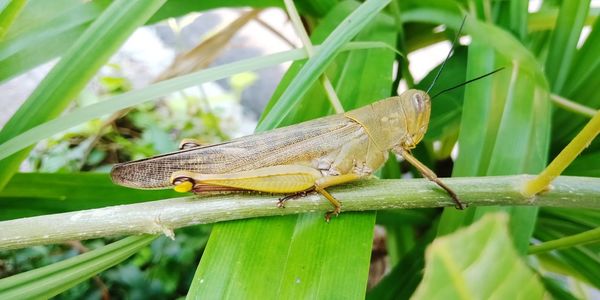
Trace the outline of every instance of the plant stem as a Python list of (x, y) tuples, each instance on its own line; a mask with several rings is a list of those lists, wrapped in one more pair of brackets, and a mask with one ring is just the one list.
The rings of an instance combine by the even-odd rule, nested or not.
[(553, 250), (565, 248), (588, 243), (596, 242), (600, 241), (600, 228), (596, 228), (581, 233), (554, 240), (549, 241), (539, 244), (530, 246), (528, 253), (531, 254), (536, 254)]
[[(284, 0), (285, 6), (293, 26), (302, 43), (309, 58), (315, 56), (315, 51), (308, 35), (304, 28), (298, 12), (292, 0)], [(336, 114), (345, 112), (344, 111), (342, 104), (335, 91), (331, 82), (324, 72), (320, 77), (321, 82), (324, 88), (329, 100), (333, 107)]]
[(567, 99), (555, 94), (550, 94), (551, 100), (558, 106), (566, 110), (585, 116), (591, 118), (597, 113), (597, 110), (588, 107), (580, 104), (571, 100)]
[[(212, 223), (247, 218), (319, 212), (323, 213), (331, 209), (328, 201), (316, 194), (288, 201), (283, 209), (277, 207), (278, 196), (251, 193), (245, 194), (235, 193), (199, 197), (194, 196), (49, 215), (26, 218), (0, 222), (0, 249), (8, 249), (75, 240), (148, 233), (152, 234), (161, 233), (173, 237), (173, 229), (198, 224)], [(457, 192), (463, 201), (470, 206), (543, 206), (600, 208), (600, 178), (560, 176), (549, 191), (529, 198), (522, 195), (522, 186), (534, 177), (530, 175), (515, 175), (511, 176), (458, 178), (442, 178), (446, 183)], [(335, 187), (329, 189), (333, 196), (342, 201), (342, 211), (365, 211), (369, 210), (425, 208), (454, 206), (454, 201), (434, 184), (424, 179), (382, 180), (361, 180), (353, 184)]]
[(535, 195), (537, 193), (544, 191), (554, 179), (560, 175), (572, 162), (595, 138), (600, 132), (600, 110), (595, 115), (571, 141), (535, 179), (531, 180), (524, 185), (523, 194), (528, 197)]

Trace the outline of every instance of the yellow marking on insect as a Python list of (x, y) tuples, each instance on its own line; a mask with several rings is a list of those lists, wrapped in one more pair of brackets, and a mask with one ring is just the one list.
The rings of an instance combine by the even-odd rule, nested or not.
[(176, 192), (183, 193), (191, 191), (193, 187), (193, 183), (189, 181), (184, 181), (177, 184), (175, 184), (173, 188)]

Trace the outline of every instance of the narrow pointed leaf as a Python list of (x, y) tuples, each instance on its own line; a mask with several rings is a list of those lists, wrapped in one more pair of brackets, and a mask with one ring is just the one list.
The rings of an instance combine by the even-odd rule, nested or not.
[[(143, 24), (166, 0), (155, 0), (143, 2), (119, 0), (112, 3), (110, 7), (90, 26), (37, 87), (32, 94), (5, 125), (0, 132), (0, 143), (4, 143), (10, 139), (48, 120), (58, 117), (68, 105), (81, 91), (96, 72), (110, 57), (136, 28)], [(21, 151), (0, 161), (0, 189), (4, 187), (8, 181), (12, 177), (28, 154), (31, 148)]]
[[(188, 298), (202, 298), (209, 295), (224, 298), (249, 297), (253, 296), (291, 298), (330, 298), (334, 297), (363, 298), (365, 294), (375, 213), (343, 213), (328, 224), (324, 222), (322, 213), (304, 215), (243, 221), (216, 225), (192, 284)], [(327, 73), (347, 109), (363, 105), (391, 95), (391, 69), (395, 53), (387, 50), (377, 49), (364, 52), (344, 54), (337, 58)], [(321, 86), (305, 82), (309, 90), (289, 116), (295, 122), (325, 114), (330, 109)], [(380, 14), (358, 35), (357, 40), (381, 40), (393, 46), (395, 34), (391, 18)], [(347, 15), (358, 6), (355, 2), (347, 1), (338, 5), (322, 22), (312, 35), (312, 43), (318, 43), (320, 38), (324, 38)], [(272, 98), (279, 99), (291, 81), (298, 80), (296, 76), (303, 64), (299, 63), (292, 66)], [(311, 110), (298, 108), (310, 106)], [(287, 119), (281, 122), (291, 122)]]
[(129, 237), (103, 247), (57, 263), (6, 278), (0, 280), (0, 298), (5, 299), (21, 299), (25, 298), (34, 299), (45, 299), (50, 298), (107, 269), (121, 262), (131, 256), (154, 240), (157, 236), (149, 235), (143, 235)]

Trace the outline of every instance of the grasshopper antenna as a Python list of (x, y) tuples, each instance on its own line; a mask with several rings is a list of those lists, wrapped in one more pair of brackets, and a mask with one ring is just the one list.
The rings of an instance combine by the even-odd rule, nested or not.
[(467, 17), (466, 14), (463, 19), (459, 29), (453, 41), (451, 48), (441, 66), (433, 80), (431, 84), (428, 88), (426, 92), (428, 95), (432, 88), (439, 77), (446, 63), (453, 52), (459, 37), (460, 37), (463, 28)]
[(472, 79), (466, 81), (457, 85), (443, 90), (431, 97), (431, 99), (433, 99), (441, 94), (455, 89), (463, 86), (467, 84), (478, 80), (491, 75), (504, 69), (504, 67), (501, 67), (497, 69), (485, 74)]

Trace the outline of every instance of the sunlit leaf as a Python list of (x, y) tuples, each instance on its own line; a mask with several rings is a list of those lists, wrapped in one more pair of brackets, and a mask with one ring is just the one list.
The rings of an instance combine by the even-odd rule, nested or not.
[(426, 261), (423, 279), (412, 299), (541, 299), (544, 294), (543, 286), (535, 273), (530, 270), (517, 254), (512, 245), (507, 227), (508, 223), (507, 216), (502, 214), (489, 214), (466, 229), (462, 229), (452, 234), (437, 239), (426, 249)]

